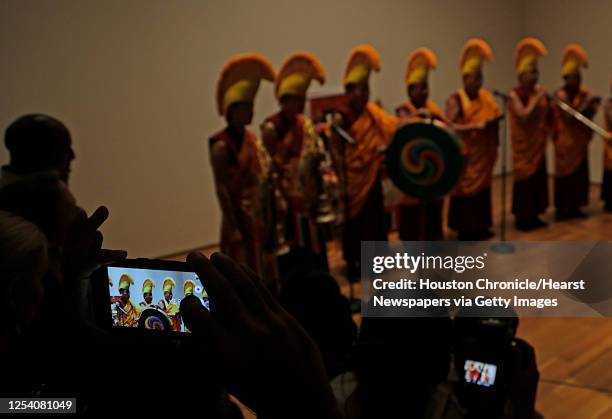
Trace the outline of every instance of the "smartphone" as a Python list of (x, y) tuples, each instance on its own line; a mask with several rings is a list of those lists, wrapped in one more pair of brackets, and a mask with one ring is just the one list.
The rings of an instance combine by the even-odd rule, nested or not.
[(145, 333), (175, 335), (183, 335), (191, 333), (181, 318), (179, 310), (181, 301), (187, 296), (192, 295), (200, 299), (205, 309), (210, 309), (209, 297), (198, 275), (184, 262), (143, 259), (128, 259), (120, 262), (102, 267), (94, 275), (94, 281), (96, 285), (94, 310), (98, 324), (109, 330), (139, 330)]
[(464, 365), (464, 379), (466, 383), (473, 384), (484, 387), (489, 387), (494, 386), (497, 372), (497, 365), (491, 363), (487, 363), (469, 359), (466, 359)]
[[(455, 388), (455, 392), (462, 406), (470, 412), (470, 417), (483, 418), (503, 417), (505, 409), (510, 393), (511, 377), (513, 373), (512, 351), (514, 338), (518, 324), (518, 317), (502, 318), (458, 316), (454, 319), (454, 356), (455, 370), (459, 379)], [(479, 314), (472, 312), (468, 314)]]

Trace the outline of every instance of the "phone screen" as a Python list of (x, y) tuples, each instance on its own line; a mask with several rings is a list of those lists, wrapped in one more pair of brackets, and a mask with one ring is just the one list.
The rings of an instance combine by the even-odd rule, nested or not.
[(485, 387), (490, 387), (494, 385), (497, 371), (497, 367), (495, 364), (485, 363), (473, 360), (467, 359), (464, 365), (464, 376), (465, 382)]
[(182, 299), (189, 295), (193, 295), (200, 299), (205, 307), (209, 310), (209, 301), (208, 296), (195, 272), (175, 271), (109, 266), (107, 269), (110, 300), (110, 311), (113, 327), (126, 328), (139, 328), (182, 333), (190, 333), (180, 316), (179, 309)]

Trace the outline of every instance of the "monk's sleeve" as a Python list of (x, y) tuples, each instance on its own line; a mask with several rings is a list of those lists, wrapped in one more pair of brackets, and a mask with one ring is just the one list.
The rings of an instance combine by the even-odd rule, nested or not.
[(489, 105), (491, 110), (492, 118), (490, 119), (498, 118), (502, 116), (503, 115), (501, 110), (497, 102), (492, 95), (490, 96), (489, 97)]
[(448, 121), (454, 124), (458, 123), (461, 115), (461, 109), (457, 95), (453, 94), (447, 99), (446, 104), (446, 111), (445, 115)]
[(394, 115), (388, 114), (385, 111), (385, 123), (384, 121), (385, 129), (384, 127), (385, 135), (385, 140), (387, 144), (392, 138), (399, 125), (399, 119), (398, 117)]
[(234, 201), (234, 194), (231, 193), (232, 186), (231, 181), (232, 177), (230, 173), (229, 164), (229, 158), (227, 148), (223, 144), (217, 143), (211, 148), (211, 158), (215, 188), (221, 209), (231, 227), (240, 229), (244, 227), (239, 213), (240, 209), (239, 203)]
[(428, 104), (428, 109), (432, 116), (442, 122), (446, 124), (447, 124), (451, 123), (447, 119), (442, 110), (433, 101), (429, 101)]
[(383, 140), (386, 145), (392, 138), (399, 125), (399, 118), (396, 116), (388, 113), (378, 106), (374, 104), (370, 109), (374, 115), (376, 120), (383, 135)]

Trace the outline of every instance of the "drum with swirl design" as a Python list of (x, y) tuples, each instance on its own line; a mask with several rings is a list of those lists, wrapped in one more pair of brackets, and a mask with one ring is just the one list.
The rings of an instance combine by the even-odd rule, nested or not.
[(464, 165), (461, 142), (451, 131), (434, 124), (425, 122), (417, 122), (402, 126), (396, 131), (392, 140), (386, 151), (386, 165), (389, 176), (395, 186), (407, 195), (422, 200), (432, 200), (442, 197), (451, 191), (461, 177)]
[(167, 314), (162, 311), (158, 308), (145, 308), (142, 312), (139, 318), (138, 323), (138, 327), (148, 329), (160, 330), (165, 331), (172, 331), (172, 327), (170, 319)]

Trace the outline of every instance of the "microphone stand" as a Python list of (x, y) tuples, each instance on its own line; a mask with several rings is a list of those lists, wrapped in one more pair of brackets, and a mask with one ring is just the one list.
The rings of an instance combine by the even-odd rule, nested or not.
[(501, 202), (501, 206), (502, 210), (501, 215), (500, 235), (501, 241), (492, 245), (492, 250), (498, 253), (514, 253), (515, 249), (514, 245), (506, 241), (506, 189), (507, 167), (507, 136), (508, 126), (507, 121), (508, 95), (494, 89), (493, 94), (501, 99), (503, 116), (502, 121), (500, 121), (501, 135)]

